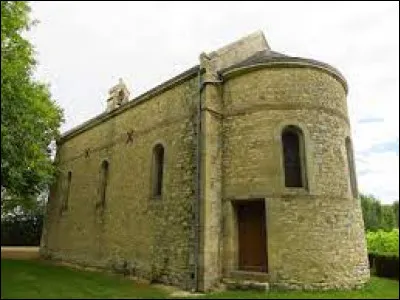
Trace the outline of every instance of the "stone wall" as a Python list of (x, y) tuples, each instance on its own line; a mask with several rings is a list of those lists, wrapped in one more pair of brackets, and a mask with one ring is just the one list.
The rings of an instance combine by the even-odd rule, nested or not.
[[(288, 288), (320, 288), (351, 287), (364, 283), (369, 277), (369, 272), (360, 202), (352, 194), (345, 143), (346, 137), (351, 137), (346, 98), (346, 88), (339, 76), (332, 76), (331, 70), (305, 60), (252, 67), (246, 66), (219, 74), (220, 68), (252, 56), (257, 49), (270, 50), (264, 37), (256, 34), (249, 37), (249, 44), (241, 42), (200, 57), (202, 87), (200, 95), (197, 66), (177, 80), (173, 79), (130, 102), (81, 126), (60, 141), (56, 159), (61, 171), (51, 191), (41, 248), (42, 254), (66, 261), (108, 268), (128, 269), (132, 275), (179, 286), (186, 289), (211, 290), (238, 268), (237, 224), (234, 206), (236, 200), (264, 199), (266, 208), (268, 274), (271, 284)], [(281, 134), (285, 125), (296, 125), (303, 131), (305, 147), (306, 188), (285, 188), (284, 181)], [(151, 197), (152, 148), (160, 142), (165, 148), (163, 194), (161, 200)], [(105, 206), (100, 205), (101, 164), (106, 159), (110, 164)], [(200, 170), (199, 199), (196, 199), (196, 150), (200, 153)], [(68, 172), (73, 172), (67, 210), (61, 210), (66, 198)], [(197, 109), (201, 97), (201, 141), (198, 146)], [(195, 243), (198, 238), (198, 251), (196, 259)], [(195, 214), (194, 205), (198, 205), (199, 215)], [(198, 216), (201, 224), (194, 224)]]
[[(188, 289), (193, 287), (193, 215), (192, 208), (194, 195), (195, 161), (195, 143), (194, 139), (195, 123), (195, 107), (197, 96), (197, 78), (193, 76), (185, 81), (145, 101), (141, 101), (132, 109), (126, 110), (83, 132), (68, 139), (59, 145), (57, 159), (61, 172), (57, 181), (52, 189), (42, 246), (42, 253), (60, 259), (81, 264), (110, 268), (122, 268), (124, 260), (133, 275), (157, 281), (174, 284)], [(151, 175), (152, 149), (158, 142), (165, 146), (164, 163), (163, 193), (161, 199), (152, 199), (151, 194)], [(109, 161), (109, 176), (104, 210), (99, 206), (100, 194), (100, 178), (101, 164), (103, 160)], [(66, 193), (66, 178), (69, 171), (73, 172), (67, 211), (61, 212), (61, 206)], [(133, 130), (131, 140), (127, 134)]]
[[(200, 289), (205, 291), (214, 289), (220, 283), (221, 275), (221, 248), (222, 250), (221, 229), (221, 193), (222, 185), (221, 178), (222, 150), (221, 127), (222, 120), (221, 109), (221, 89), (219, 84), (206, 84), (202, 93), (202, 140), (201, 147), (202, 151), (201, 176), (201, 186), (202, 190), (200, 204), (201, 227), (200, 248), (200, 261), (201, 279), (199, 283)], [(206, 81), (208, 74), (206, 73), (204, 81)]]
[[(360, 203), (357, 199), (352, 197), (345, 148), (345, 138), (351, 134), (347, 114), (346, 95), (342, 83), (325, 72), (312, 68), (284, 67), (286, 68), (267, 68), (245, 72), (238, 76), (225, 79), (224, 88), (224, 112), (223, 131), (224, 141), (222, 178), (223, 182), (224, 220), (224, 274), (229, 277), (229, 272), (237, 268), (236, 226), (233, 206), (234, 200), (242, 199), (261, 198), (266, 200), (267, 240), (269, 275), (271, 283), (295, 287), (343, 287), (352, 286), (365, 282), (369, 277), (369, 273)], [(289, 124), (299, 126), (304, 134), (308, 188), (285, 189), (281, 141), (281, 133), (284, 126)]]

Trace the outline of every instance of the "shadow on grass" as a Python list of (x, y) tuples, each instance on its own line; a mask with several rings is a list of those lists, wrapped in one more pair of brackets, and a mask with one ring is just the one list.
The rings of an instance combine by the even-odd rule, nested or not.
[[(1, 298), (39, 298), (43, 299), (48, 298), (142, 298), (150, 299), (168, 298), (171, 292), (158, 286), (136, 282), (123, 277), (124, 276), (97, 272), (85, 271), (63, 266), (58, 266), (49, 261), (33, 260), (23, 260), (1, 259)], [(218, 292), (196, 297), (206, 299), (241, 299), (257, 298), (262, 299), (399, 299), (399, 282), (395, 280), (373, 277), (363, 289), (350, 291), (328, 291), (324, 292), (282, 291), (259, 292), (253, 291), (230, 291)]]

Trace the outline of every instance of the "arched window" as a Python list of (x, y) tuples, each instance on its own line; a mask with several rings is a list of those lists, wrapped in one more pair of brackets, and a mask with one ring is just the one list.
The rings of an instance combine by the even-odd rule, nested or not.
[(101, 183), (100, 192), (100, 203), (103, 208), (105, 205), (106, 199), (106, 195), (108, 180), (108, 175), (109, 165), (108, 161), (104, 160), (101, 165), (101, 174), (100, 181), (101, 179), (100, 185)]
[(68, 209), (68, 205), (69, 199), (70, 191), (72, 176), (72, 172), (70, 171), (68, 172), (67, 181), (67, 188), (65, 200), (64, 207), (65, 211), (66, 210)]
[(305, 159), (304, 146), (304, 139), (303, 134), (301, 129), (293, 125), (289, 125), (284, 128), (282, 134), (282, 140), (284, 163), (285, 185), (287, 187), (306, 187)]
[(68, 204), (70, 192), (70, 189), (72, 177), (72, 173), (70, 170), (67, 175), (67, 180), (65, 188), (65, 193), (62, 204), (61, 209), (61, 214), (64, 210), (65, 212), (68, 208)]
[(347, 157), (348, 169), (350, 180), (351, 189), (353, 197), (357, 197), (358, 195), (356, 179), (355, 172), (352, 143), (350, 137), (346, 137), (345, 142), (346, 151)]
[(153, 152), (152, 173), (152, 196), (155, 197), (160, 197), (162, 194), (163, 178), (164, 156), (164, 147), (160, 144), (158, 144), (154, 147)]

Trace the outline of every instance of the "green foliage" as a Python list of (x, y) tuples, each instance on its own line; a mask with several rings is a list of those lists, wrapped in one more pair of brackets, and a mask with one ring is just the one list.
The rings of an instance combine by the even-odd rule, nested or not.
[(399, 228), (399, 201), (395, 201), (393, 204), (393, 209), (395, 217), (396, 224), (395, 222), (396, 225), (397, 223), (397, 228)]
[[(1, 1), (1, 174), (2, 208), (11, 209), (22, 203), (30, 202), (53, 180), (55, 172), (49, 153), (49, 144), (59, 136), (59, 128), (62, 121), (62, 111), (51, 98), (48, 86), (35, 80), (32, 75), (36, 64), (33, 47), (22, 35), (34, 24), (29, 18), (30, 8), (28, 2), (22, 1)], [(9, 201), (8, 205), (3, 206), (3, 201)]]
[(387, 231), (389, 231), (397, 227), (398, 229), (398, 201), (393, 203), (393, 205), (386, 205), (382, 204), (378, 199), (371, 195), (367, 195), (361, 194), (360, 197), (363, 215), (364, 225), (366, 231), (376, 231), (380, 229)]
[(387, 205), (387, 204), (381, 206), (382, 216), (381, 224), (381, 228), (388, 231), (396, 227), (397, 227), (396, 218), (395, 212), (392, 205)]
[(394, 228), (391, 232), (386, 232), (382, 230), (378, 230), (377, 232), (368, 232), (366, 238), (367, 236), (367, 244), (368, 252), (370, 253), (388, 256), (399, 256), (399, 230)]
[(43, 222), (43, 214), (25, 214), (21, 215), (10, 215), (6, 217), (1, 220), (1, 246), (39, 246), (41, 237)]

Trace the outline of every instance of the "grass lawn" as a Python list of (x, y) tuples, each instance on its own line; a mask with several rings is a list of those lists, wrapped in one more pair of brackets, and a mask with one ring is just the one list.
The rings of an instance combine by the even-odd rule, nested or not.
[[(72, 268), (54, 265), (49, 262), (30, 260), (23, 260), (1, 259), (1, 298), (147, 298), (151, 299), (158, 298), (168, 298), (168, 292), (155, 286), (136, 283), (120, 276), (102, 273), (77, 270)], [(298, 299), (323, 298), (332, 299), (336, 298), (341, 299), (351, 298), (366, 299), (399, 299), (399, 281), (373, 277), (370, 282), (364, 289), (356, 291), (314, 292), (293, 292), (271, 291), (267, 293), (244, 291), (227, 291), (205, 295), (204, 298), (259, 298), (274, 299), (285, 298)]]
[(166, 298), (165, 292), (154, 287), (136, 283), (121, 276), (97, 272), (83, 271), (67, 267), (54, 265), (46, 261), (1, 259), (1, 298), (23, 298), (27, 299), (32, 298), (134, 298)]
[(288, 292), (280, 291), (271, 291), (266, 293), (247, 291), (225, 291), (220, 293), (216, 293), (208, 295), (203, 298), (220, 299), (227, 299), (238, 298), (247, 299), (251, 298), (274, 299), (399, 299), (399, 283), (398, 281), (382, 278), (372, 277), (370, 283), (361, 290), (347, 291), (328, 291), (322, 292), (286, 291)]

